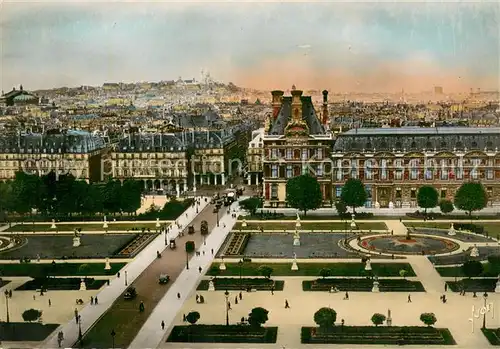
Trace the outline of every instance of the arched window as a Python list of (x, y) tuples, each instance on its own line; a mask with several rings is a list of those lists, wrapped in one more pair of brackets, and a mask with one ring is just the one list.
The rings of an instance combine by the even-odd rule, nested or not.
[(446, 142), (441, 142), (440, 146), (442, 149), (446, 149), (447, 147), (447, 146)]
[(366, 149), (372, 149), (373, 147), (371, 143), (369, 142), (367, 142), (366, 145)]
[(413, 141), (410, 146), (411, 149), (415, 150), (417, 147), (416, 143), (417, 142)]
[(471, 148), (476, 149), (477, 149), (478, 145), (476, 141), (472, 141), (471, 146)]
[(428, 141), (426, 144), (426, 148), (428, 149), (432, 149), (433, 147), (432, 142)]

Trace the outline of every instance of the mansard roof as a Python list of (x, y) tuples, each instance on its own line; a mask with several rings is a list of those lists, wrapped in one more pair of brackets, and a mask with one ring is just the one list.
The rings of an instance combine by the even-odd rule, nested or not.
[[(325, 130), (323, 126), (317, 116), (310, 96), (301, 96), (302, 108), (302, 120), (305, 121), (309, 129), (309, 133), (313, 135), (320, 134), (325, 134)], [(292, 119), (291, 110), (292, 97), (288, 96), (282, 98), (282, 105), (280, 111), (271, 127), (269, 134), (272, 135), (284, 135), (285, 129), (289, 121)]]
[(492, 151), (496, 149), (500, 149), (500, 128), (478, 128), (456, 127), (430, 128), (408, 127), (406, 128), (366, 128), (352, 129), (344, 133), (339, 135), (334, 145), (333, 150), (338, 152), (359, 151), (413, 151), (430, 150), (443, 151), (468, 150), (487, 150)]

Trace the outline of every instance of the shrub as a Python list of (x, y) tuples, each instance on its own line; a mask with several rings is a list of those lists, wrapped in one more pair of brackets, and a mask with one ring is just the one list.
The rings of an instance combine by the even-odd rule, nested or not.
[(191, 240), (190, 241), (186, 241), (185, 246), (185, 250), (187, 253), (191, 253), (195, 251), (195, 242)]
[(442, 213), (446, 214), (450, 213), (454, 211), (454, 206), (452, 202), (448, 200), (441, 200), (439, 204), (440, 209)]
[(434, 325), (437, 321), (437, 320), (434, 313), (423, 313), (420, 315), (420, 319), (425, 325), (430, 326)]
[(314, 320), (317, 325), (321, 328), (325, 329), (330, 328), (335, 326), (335, 322), (337, 317), (337, 313), (332, 308), (324, 307), (318, 310), (314, 315)]
[(271, 276), (273, 272), (273, 269), (271, 267), (264, 265), (263, 265), (259, 267), (258, 270), (261, 275), (269, 279)]
[(382, 314), (378, 313), (375, 313), (371, 318), (372, 323), (376, 326), (383, 324), (386, 319), (386, 316)]
[(319, 273), (322, 278), (324, 278), (328, 277), (332, 275), (332, 270), (328, 268), (322, 268)]
[(399, 275), (403, 278), (405, 278), (407, 273), (407, 270), (403, 269), (402, 268), (399, 272)]
[(480, 276), (483, 271), (484, 270), (483, 265), (480, 261), (466, 261), (461, 267), (462, 271), (464, 275), (470, 278)]
[(30, 322), (36, 321), (41, 318), (42, 314), (42, 311), (35, 309), (28, 309), (30, 310), (25, 310), (22, 314), (23, 321)]
[(479, 226), (471, 223), (454, 223), (454, 227), (458, 230), (465, 230), (470, 231), (477, 234), (485, 234), (484, 228), (483, 226)]
[(498, 266), (496, 265), (500, 265), (500, 255), (489, 255), (487, 258), (488, 262), (493, 265)]
[(347, 211), (347, 207), (345, 203), (342, 201), (340, 200), (335, 203), (335, 207), (339, 216), (345, 215)]
[(268, 315), (269, 311), (261, 307), (257, 307), (252, 309), (251, 313), (249, 314), (248, 321), (251, 326), (255, 327), (259, 327), (263, 324), (268, 321)]
[(200, 313), (196, 311), (191, 311), (193, 312), (188, 313), (186, 317), (186, 321), (193, 325), (200, 319)]

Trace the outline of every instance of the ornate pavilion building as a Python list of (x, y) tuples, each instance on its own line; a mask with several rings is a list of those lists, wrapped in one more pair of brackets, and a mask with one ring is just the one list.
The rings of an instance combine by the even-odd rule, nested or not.
[(263, 161), (263, 191), (265, 207), (286, 207), (286, 186), (287, 180), (301, 174), (309, 173), (317, 178), (322, 189), (324, 206), (332, 205), (331, 171), (329, 158), (333, 139), (326, 126), (328, 119), (328, 108), (327, 91), (323, 91), (323, 104), (321, 120), (315, 110), (310, 96), (303, 96), (301, 91), (292, 86), (291, 96), (284, 96), (284, 91), (272, 91), (272, 104), (273, 112), (266, 120), (263, 141), (264, 156)]
[(453, 200), (456, 191), (462, 183), (469, 181), (479, 181), (485, 186), (489, 199), (488, 206), (500, 205), (500, 128), (473, 128), (459, 127), (427, 128), (409, 127), (407, 128), (377, 128), (353, 129), (338, 135), (331, 155), (333, 162), (332, 178), (335, 198), (339, 198), (345, 181), (349, 178), (359, 178), (365, 185), (368, 195), (366, 207), (404, 207), (417, 207), (417, 192), (421, 185), (432, 185), (437, 189), (441, 199)]

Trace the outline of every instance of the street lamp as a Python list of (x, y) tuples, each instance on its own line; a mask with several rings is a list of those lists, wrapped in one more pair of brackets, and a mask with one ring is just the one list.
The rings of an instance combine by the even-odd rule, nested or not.
[(224, 294), (225, 295), (226, 305), (226, 326), (229, 326), (229, 292), (226, 290)]
[(240, 289), (243, 290), (242, 283), (242, 270), (243, 260), (241, 260), (238, 262), (239, 268), (239, 273), (240, 285)]
[(83, 340), (83, 337), (81, 327), (81, 315), (78, 315), (78, 326), (79, 330), (78, 335), (78, 339), (80, 346), (81, 347), (83, 343), (82, 344)]
[(165, 228), (164, 233), (164, 238), (165, 246), (169, 245), (168, 244), (167, 239), (167, 231)]
[(111, 332), (112, 342), (112, 349), (114, 349), (115, 345), (115, 339), (116, 331), (115, 333), (114, 328)]
[(9, 297), (9, 291), (7, 290), (5, 290), (4, 295), (5, 293), (6, 303), (6, 317), (7, 323), (10, 323), (9, 309), (8, 305), (9, 305), (8, 301)]
[[(488, 294), (486, 291), (483, 295), (484, 304), (484, 308), (487, 309), (487, 304)], [(484, 311), (483, 314), (483, 323), (482, 328), (485, 329), (486, 329), (486, 315), (487, 311)]]
[(186, 250), (186, 269), (189, 270), (189, 254)]
[(216, 212), (217, 218), (217, 227), (219, 227), (219, 215), (218, 214), (219, 210), (218, 208)]

